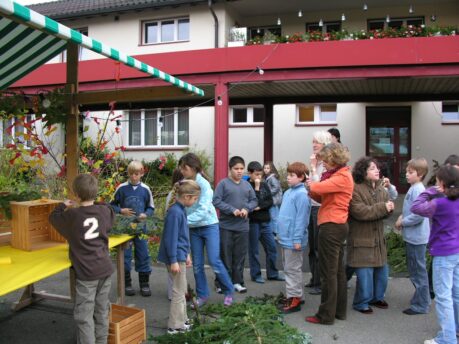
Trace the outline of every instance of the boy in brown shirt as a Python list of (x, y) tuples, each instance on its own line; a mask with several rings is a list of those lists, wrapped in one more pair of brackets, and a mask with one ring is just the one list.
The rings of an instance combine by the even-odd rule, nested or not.
[(74, 317), (77, 327), (77, 343), (107, 343), (109, 307), (109, 294), (113, 270), (108, 247), (108, 233), (113, 225), (115, 217), (114, 211), (108, 206), (94, 203), (98, 190), (98, 183), (96, 178), (88, 174), (80, 174), (75, 178), (72, 187), (79, 204), (78, 208), (73, 206), (73, 201), (67, 200), (56, 207), (49, 217), (51, 223), (67, 240), (69, 244), (69, 255), (76, 277), (76, 292), (74, 312)]

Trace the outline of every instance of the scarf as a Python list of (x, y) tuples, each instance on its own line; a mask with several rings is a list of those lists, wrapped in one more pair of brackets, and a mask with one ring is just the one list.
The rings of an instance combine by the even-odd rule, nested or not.
[(345, 166), (337, 166), (337, 167), (330, 170), (327, 170), (322, 173), (320, 181), (322, 182), (323, 181), (328, 179), (335, 173), (340, 169), (344, 167)]

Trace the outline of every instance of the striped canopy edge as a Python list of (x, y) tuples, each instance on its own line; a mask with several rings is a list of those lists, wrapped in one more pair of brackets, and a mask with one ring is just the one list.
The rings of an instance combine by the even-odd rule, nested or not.
[(204, 91), (193, 85), (183, 81), (156, 68), (150, 66), (136, 59), (61, 24), (13, 1), (7, 0), (0, 0), (0, 7), (0, 22), (0, 90), (4, 89), (45, 63), (66, 49), (66, 42), (71, 41), (95, 52), (155, 77), (200, 96), (204, 96)]

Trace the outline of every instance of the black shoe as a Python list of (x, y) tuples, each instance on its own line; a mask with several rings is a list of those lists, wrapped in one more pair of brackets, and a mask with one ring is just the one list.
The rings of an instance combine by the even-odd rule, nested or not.
[(402, 312), (407, 315), (415, 315), (422, 314), (424, 313), (420, 313), (415, 311), (410, 308), (403, 310)]
[(368, 309), (358, 310), (360, 309), (354, 309), (363, 314), (371, 314), (373, 313), (373, 309), (370, 307), (366, 308)]
[(135, 291), (131, 285), (126, 285), (125, 288), (125, 295), (128, 296), (133, 296), (135, 295)]
[(140, 291), (142, 296), (147, 297), (151, 296), (151, 291), (149, 285), (149, 281), (150, 273), (139, 272), (139, 279)]
[(141, 287), (140, 292), (142, 296), (147, 297), (148, 297), (152, 295), (150, 288), (148, 285), (145, 285)]
[(276, 277), (268, 278), (268, 280), (279, 281), (285, 281), (285, 279), (284, 275), (280, 274), (279, 273)]

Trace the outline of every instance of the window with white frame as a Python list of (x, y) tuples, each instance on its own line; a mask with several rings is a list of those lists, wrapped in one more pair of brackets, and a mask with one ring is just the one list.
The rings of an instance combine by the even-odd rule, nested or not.
[(168, 19), (152, 21), (146, 21), (142, 22), (142, 44), (146, 45), (149, 44), (154, 44), (172, 42), (188, 41), (190, 34), (190, 21), (188, 17), (182, 18)]
[(21, 118), (13, 117), (8, 119), (4, 119), (0, 120), (0, 147), (6, 147), (6, 145), (14, 143), (18, 143), (22, 144), (26, 147), (30, 147), (31, 143), (30, 136), (25, 127), (24, 124), (33, 120), (34, 116), (32, 115), (27, 115)]
[(376, 19), (372, 19), (367, 21), (368, 30), (372, 30), (392, 28), (400, 29), (403, 26), (407, 27), (408, 26), (414, 26), (419, 27), (425, 23), (424, 17), (408, 17), (404, 18), (389, 18), (388, 22), (386, 18)]
[(128, 112), (127, 117), (128, 118), (126, 131), (128, 146), (133, 147), (166, 146), (187, 146), (189, 143), (189, 114), (188, 109), (174, 108), (169, 109), (158, 109), (132, 110)]
[[(85, 48), (80, 45), (78, 45), (78, 60), (80, 61), (87, 60), (90, 50), (89, 50)], [(67, 55), (67, 50), (64, 50), (64, 51), (47, 62), (53, 63), (57, 63), (66, 62), (67, 58), (66, 53)], [(88, 28), (75, 28), (74, 30), (79, 32), (84, 35), (88, 36)]]
[(336, 124), (337, 114), (337, 104), (298, 104), (297, 107), (297, 124)]
[(263, 125), (264, 121), (265, 113), (265, 108), (261, 105), (252, 105), (248, 106), (244, 105), (245, 106), (234, 106), (230, 107), (230, 125)]
[(319, 22), (311, 23), (307, 23), (306, 26), (306, 32), (317, 31), (324, 33), (327, 33), (341, 31), (341, 21), (330, 21), (328, 22), (323, 22), (320, 26)]
[(458, 123), (459, 125), (459, 102), (443, 102), (442, 105), (442, 122), (445, 123)]

